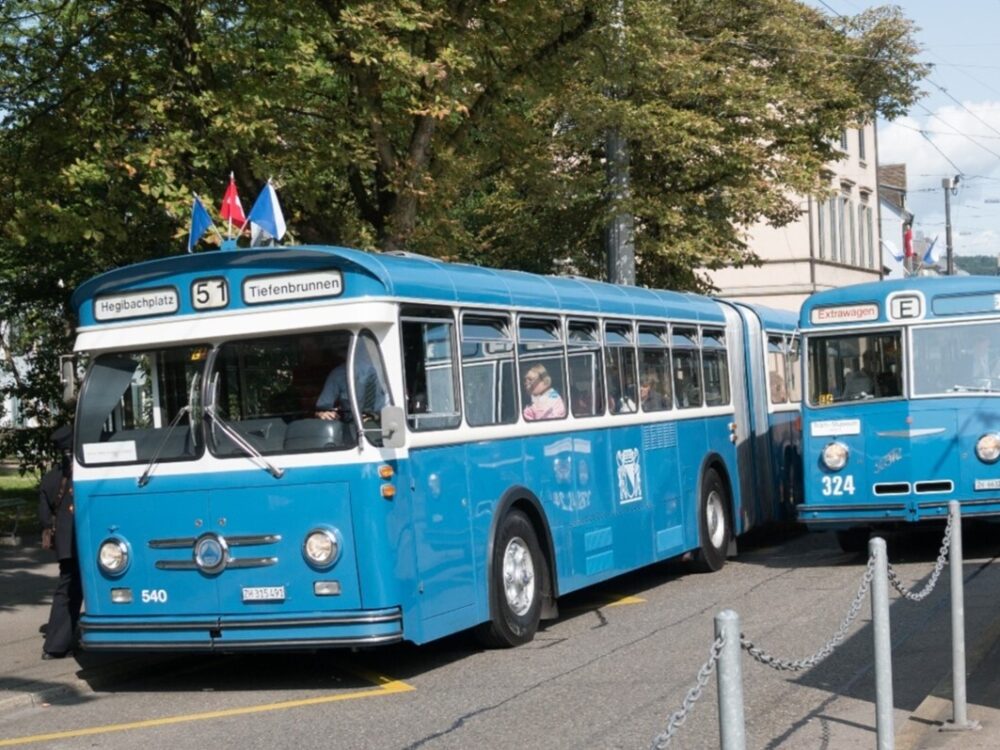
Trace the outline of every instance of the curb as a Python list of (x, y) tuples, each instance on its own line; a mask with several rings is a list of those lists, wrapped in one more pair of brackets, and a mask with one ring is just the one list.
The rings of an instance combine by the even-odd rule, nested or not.
[(91, 683), (100, 683), (106, 680), (126, 678), (130, 675), (141, 671), (148, 666), (148, 662), (134, 656), (126, 656), (118, 660), (105, 664), (88, 667), (78, 667), (71, 677), (53, 678), (60, 680), (60, 684), (49, 685), (43, 688), (38, 681), (26, 682), (22, 685), (6, 691), (12, 694), (0, 698), (0, 714), (21, 708), (39, 706), (66, 695), (84, 696), (96, 692)]
[[(929, 735), (937, 736), (942, 726), (951, 718), (953, 709), (952, 692), (952, 673), (950, 668), (948, 673), (936, 684), (930, 693), (910, 715), (897, 735), (895, 746), (896, 750), (917, 750), (922, 747)], [(971, 650), (967, 650), (966, 659), (966, 673), (967, 677), (979, 669), (985, 657), (1000, 638), (1000, 617), (997, 617), (976, 642)]]

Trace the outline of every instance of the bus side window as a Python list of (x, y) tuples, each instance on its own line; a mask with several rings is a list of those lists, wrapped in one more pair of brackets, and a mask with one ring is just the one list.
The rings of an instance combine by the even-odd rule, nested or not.
[(508, 317), (466, 312), (462, 318), (462, 365), (464, 409), (467, 423), (471, 426), (478, 426), (515, 423), (517, 419), (517, 384), (514, 372), (514, 346)]
[(605, 362), (607, 377), (608, 405), (612, 414), (635, 413), (638, 409), (638, 394), (636, 365), (637, 361), (632, 324), (623, 322), (608, 322), (605, 328)]
[(673, 326), (672, 331), (672, 347), (674, 387), (677, 408), (696, 408), (702, 406), (701, 383), (701, 372), (699, 351), (697, 347), (698, 339), (697, 329), (691, 327)]
[(785, 346), (783, 337), (779, 335), (770, 335), (767, 340), (767, 365), (768, 371), (767, 375), (770, 400), (772, 404), (783, 404), (788, 402), (788, 376)]
[(520, 316), (518, 322), (518, 348), (520, 376), (522, 387), (522, 415), (526, 421), (560, 419), (566, 417), (566, 376), (565, 347), (560, 319), (554, 318), (540, 318)]
[(588, 417), (604, 414), (604, 388), (599, 327), (597, 321), (571, 320), (567, 324), (570, 395), (570, 405), (574, 417)]
[(377, 446), (382, 446), (381, 423), (381, 411), (385, 406), (393, 404), (378, 341), (370, 330), (363, 330), (359, 335), (356, 348), (353, 374), (357, 401), (367, 440)]
[(648, 324), (639, 324), (639, 336), (640, 406), (645, 413), (665, 410), (672, 407), (672, 387), (670, 373), (670, 356), (668, 346), (668, 334), (667, 327)]
[(787, 339), (787, 355), (786, 366), (787, 364), (786, 389), (790, 403), (801, 403), (802, 397), (800, 378), (801, 368), (801, 340), (797, 337), (792, 336)]
[[(412, 311), (406, 310), (401, 320), (407, 419), (409, 426), (416, 431), (447, 429), (457, 427), (461, 419), (457, 396), (458, 388), (457, 363), (454, 350), (455, 332), (450, 310), (434, 308), (419, 308)], [(419, 313), (421, 318), (409, 317), (408, 313)]]
[(702, 334), (705, 403), (709, 406), (718, 406), (730, 404), (730, 392), (727, 349), (726, 351), (724, 332), (720, 330), (705, 328)]

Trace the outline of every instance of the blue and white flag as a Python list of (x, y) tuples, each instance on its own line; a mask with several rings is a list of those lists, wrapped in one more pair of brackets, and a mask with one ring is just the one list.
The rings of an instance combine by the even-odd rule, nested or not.
[(896, 247), (892, 242), (880, 238), (881, 245), (889, 252), (893, 259), (898, 262), (902, 262), (904, 258), (904, 252)]
[(256, 200), (246, 220), (251, 223), (251, 246), (270, 239), (277, 241), (283, 237), (286, 231), (286, 225), (276, 192), (269, 179), (264, 188)]
[(191, 253), (198, 242), (207, 230), (215, 225), (197, 193), (194, 196), (191, 215), (187, 252)]
[(936, 244), (938, 237), (937, 235), (927, 247), (923, 257), (923, 263), (928, 264), (937, 264), (940, 259), (940, 252), (935, 250)]

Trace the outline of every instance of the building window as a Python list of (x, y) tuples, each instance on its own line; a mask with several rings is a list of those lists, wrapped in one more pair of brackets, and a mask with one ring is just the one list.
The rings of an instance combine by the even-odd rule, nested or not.
[[(849, 239), (850, 249), (850, 264), (854, 266), (862, 265), (863, 260), (859, 259), (857, 225), (855, 213), (852, 202), (849, 197), (845, 196), (844, 199), (845, 211), (848, 217), (849, 229), (847, 235)], [(860, 257), (863, 259), (863, 250)]]
[(845, 129), (841, 131), (840, 138), (840, 147), (845, 153), (848, 149), (848, 137), (847, 130)]
[(862, 126), (858, 131), (859, 160), (863, 163), (866, 159), (866, 129)]
[(833, 196), (828, 200), (830, 224), (830, 254), (829, 256), (832, 261), (837, 261), (837, 256), (839, 244), (838, 241), (838, 206), (839, 200), (837, 196)]
[(819, 259), (824, 259), (826, 254), (825, 251), (826, 244), (825, 229), (825, 216), (826, 204), (822, 202), (817, 201), (817, 229), (818, 243), (817, 250)]

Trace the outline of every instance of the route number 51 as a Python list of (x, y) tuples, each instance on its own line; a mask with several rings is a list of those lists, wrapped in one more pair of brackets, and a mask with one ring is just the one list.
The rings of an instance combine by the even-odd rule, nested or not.
[(227, 306), (229, 301), (229, 295), (228, 284), (225, 278), (218, 277), (195, 280), (192, 285), (192, 304), (195, 310), (199, 310), (223, 308)]

